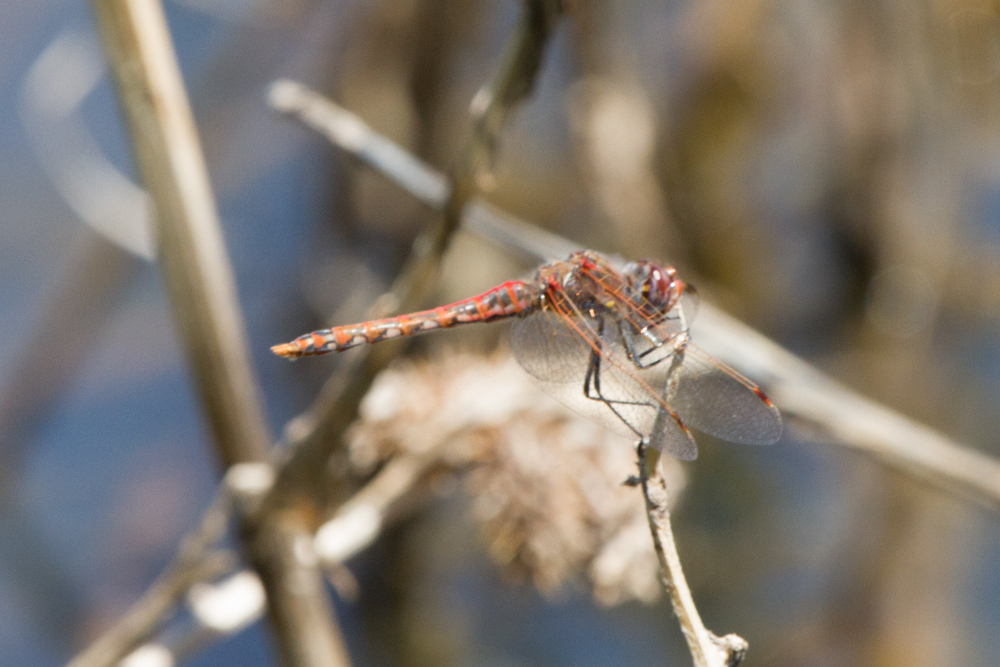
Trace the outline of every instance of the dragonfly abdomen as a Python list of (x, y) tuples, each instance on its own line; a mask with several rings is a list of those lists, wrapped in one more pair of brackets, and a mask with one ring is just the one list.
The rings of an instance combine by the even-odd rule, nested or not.
[(447, 328), (467, 323), (486, 322), (527, 312), (534, 308), (534, 291), (522, 281), (509, 281), (480, 295), (430, 310), (378, 320), (320, 330), (301, 336), (290, 342), (273, 346), (271, 350), (276, 354), (290, 359), (341, 351), (364, 344), (369, 344), (403, 336), (411, 336), (441, 328)]

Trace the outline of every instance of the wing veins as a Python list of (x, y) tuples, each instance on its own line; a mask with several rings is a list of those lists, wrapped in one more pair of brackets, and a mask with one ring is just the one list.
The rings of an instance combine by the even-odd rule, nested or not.
[(585, 274), (610, 298), (616, 303), (620, 316), (638, 331), (642, 332), (652, 329), (659, 333), (660, 343), (655, 345), (657, 349), (668, 344), (684, 332), (670, 333), (661, 326), (661, 322), (666, 319), (668, 314), (677, 308), (677, 304), (668, 311), (658, 320), (653, 317), (661, 313), (654, 310), (645, 298), (641, 300), (638, 306), (633, 300), (624, 296), (624, 280), (620, 279), (614, 281), (608, 280), (608, 272), (597, 272), (585, 269)]
[[(577, 334), (581, 336), (594, 351), (610, 362), (612, 367), (621, 372), (638, 385), (650, 396), (655, 400), (659, 407), (669, 413), (678, 423), (685, 432), (689, 434), (687, 427), (673, 409), (662, 396), (629, 367), (621, 363), (614, 355), (602, 350), (602, 346), (595, 343), (592, 336), (587, 335), (574, 321), (574, 317), (564, 311), (565, 305), (561, 306), (559, 300), (568, 305), (567, 310), (572, 311), (581, 321), (585, 321), (585, 316), (578, 307), (564, 292), (549, 288), (550, 300), (554, 309)], [(556, 299), (557, 294), (561, 299)]]

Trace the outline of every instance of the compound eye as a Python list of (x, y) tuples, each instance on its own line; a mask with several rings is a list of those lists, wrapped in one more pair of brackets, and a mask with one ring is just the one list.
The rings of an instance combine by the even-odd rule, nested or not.
[(658, 305), (665, 306), (670, 299), (671, 293), (672, 281), (667, 273), (661, 267), (653, 266), (650, 277), (653, 284), (653, 289), (652, 291), (655, 295), (655, 300)]

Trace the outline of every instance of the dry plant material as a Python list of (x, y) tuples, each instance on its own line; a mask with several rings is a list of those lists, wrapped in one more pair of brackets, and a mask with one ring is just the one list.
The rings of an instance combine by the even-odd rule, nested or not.
[[(94, 0), (93, 4), (109, 67), (114, 76), (136, 163), (155, 211), (159, 264), (181, 341), (218, 456), (223, 465), (267, 461), (271, 439), (258, 384), (250, 363), (247, 336), (237, 296), (234, 275), (226, 251), (208, 172), (162, 4), (157, 0)], [(282, 664), (292, 667), (349, 667), (351, 663), (317, 566), (298, 557), (293, 545), (309, 538), (305, 527), (294, 516), (274, 514), (260, 518), (239, 517), (241, 547), (262, 581), (268, 601), (268, 616)], [(130, 617), (74, 659), (76, 667), (114, 665), (136, 646), (130, 645), (160, 621), (178, 592), (171, 581), (164, 582), (164, 602), (139, 608), (154, 611), (145, 617)]]
[[(481, 527), (492, 558), (512, 576), (531, 579), (540, 592), (552, 596), (583, 573), (598, 603), (612, 605), (634, 599), (649, 603), (660, 599), (659, 567), (650, 540), (641, 493), (622, 483), (636, 472), (635, 444), (582, 418), (541, 392), (511, 357), (502, 354), (491, 358), (452, 353), (428, 363), (400, 362), (380, 375), (360, 407), (360, 418), (349, 434), (351, 462), (357, 473), (368, 474), (392, 460), (413, 457), (434, 459), (436, 470), (467, 471), (463, 484), (472, 501), (472, 515)], [(664, 472), (675, 501), (684, 484), (685, 474), (679, 462), (664, 459)], [(432, 484), (435, 476), (426, 474), (420, 483)]]
[[(973, 449), (847, 389), (780, 346), (704, 301), (692, 326), (693, 337), (709, 353), (765, 386), (784, 414), (827, 431), (831, 444), (855, 448), (896, 470), (995, 511), (1000, 511), (1000, 461)], [(380, 172), (438, 211), (445, 205), (446, 178), (367, 126), (360, 118), (297, 83), (284, 81), (275, 85), (281, 101), (272, 102), (282, 111), (299, 116), (306, 123), (324, 133), (335, 144), (371, 168)], [(463, 228), (535, 260), (552, 261), (580, 249), (579, 245), (537, 227), (487, 203), (473, 200), (465, 209)]]

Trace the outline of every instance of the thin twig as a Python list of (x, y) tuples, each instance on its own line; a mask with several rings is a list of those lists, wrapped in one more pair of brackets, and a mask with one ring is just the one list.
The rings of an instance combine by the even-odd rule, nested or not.
[(684, 576), (670, 524), (669, 501), (668, 491), (659, 467), (659, 453), (640, 443), (638, 447), (640, 479), (646, 506), (648, 520), (655, 551), (660, 565), (662, 582), (668, 594), (693, 658), (695, 667), (734, 667), (741, 662), (748, 648), (747, 642), (736, 634), (729, 634), (720, 638), (707, 629), (703, 624)]
[(532, 91), (538, 74), (544, 49), (561, 11), (561, 0), (525, 0), (521, 20), (505, 53), (499, 70), (491, 85), (480, 90), (474, 98), (471, 105), (474, 123), (471, 140), (467, 142), (451, 179), (451, 188), (444, 206), (443, 225), (452, 230), (457, 230), (467, 203), (476, 193), (482, 178), (495, 158), (499, 131), (519, 103), (528, 97)]
[[(816, 424), (831, 435), (831, 443), (855, 449), (894, 469), (1000, 513), (1000, 461), (957, 442), (847, 388), (751, 328), (704, 301), (692, 328), (692, 337), (701, 347), (763, 385), (785, 415)], [(316, 94), (289, 82), (280, 82), (275, 86), (296, 87), (284, 110), (306, 120), (309, 125), (319, 128), (334, 144), (404, 188), (432, 208), (439, 209), (445, 206), (441, 188), (425, 186), (445, 181), (442, 176), (367, 126), (360, 118)], [(488, 239), (509, 246), (542, 262), (563, 258), (581, 246), (481, 202), (473, 202), (467, 207), (462, 228)]]
[(204, 514), (197, 529), (183, 539), (172, 562), (114, 627), (74, 658), (66, 667), (81, 667), (97, 665), (113, 665), (149, 639), (165, 625), (192, 585), (218, 576), (232, 569), (235, 559), (227, 552), (221, 552), (215, 547), (226, 532), (229, 510), (221, 494)]
[[(232, 270), (227, 256), (205, 162), (163, 10), (159, 0), (93, 0), (106, 55), (113, 72), (139, 169), (154, 206), (161, 266), (178, 330), (196, 380), (221, 463), (227, 467), (244, 462), (265, 462), (270, 441), (257, 382), (250, 365), (243, 319), (238, 304)], [(253, 519), (240, 515), (242, 546), (266, 589), (269, 616), (283, 662), (290, 667), (325, 667), (350, 664), (315, 562), (301, 557), (293, 546), (309, 538), (303, 527), (285, 515), (267, 515)]]

